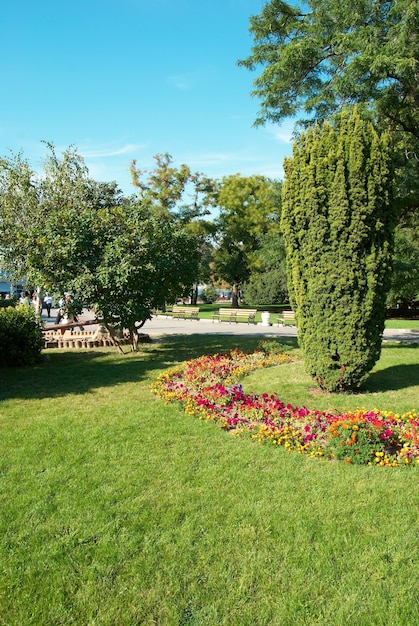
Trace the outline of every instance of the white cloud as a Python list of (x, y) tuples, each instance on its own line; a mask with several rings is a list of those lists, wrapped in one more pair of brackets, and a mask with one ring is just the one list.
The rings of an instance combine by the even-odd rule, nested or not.
[(146, 144), (128, 144), (118, 147), (87, 148), (79, 147), (80, 154), (85, 158), (104, 158), (117, 156), (132, 153), (137, 151), (146, 147)]
[(264, 127), (265, 132), (272, 136), (275, 140), (281, 143), (291, 144), (293, 139), (294, 126), (294, 122), (289, 121), (280, 125), (268, 125)]

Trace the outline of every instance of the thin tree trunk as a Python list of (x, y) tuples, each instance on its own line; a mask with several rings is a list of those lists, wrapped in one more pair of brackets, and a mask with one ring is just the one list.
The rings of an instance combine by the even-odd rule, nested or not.
[(132, 329), (132, 328), (129, 329), (130, 337), (131, 351), (137, 351), (138, 347), (138, 335), (137, 328)]
[(115, 347), (120, 354), (125, 354), (121, 346), (119, 341), (116, 337), (112, 326), (105, 323), (104, 325), (109, 333), (112, 345)]
[(36, 291), (35, 306), (36, 318), (40, 323), (41, 321), (41, 314), (42, 310), (41, 301), (41, 288), (37, 286)]
[(239, 286), (237, 282), (233, 282), (232, 293), (232, 308), (239, 308), (239, 290), (238, 288)]
[(191, 292), (191, 305), (195, 305), (197, 304), (198, 294), (198, 286), (199, 285), (195, 284)]

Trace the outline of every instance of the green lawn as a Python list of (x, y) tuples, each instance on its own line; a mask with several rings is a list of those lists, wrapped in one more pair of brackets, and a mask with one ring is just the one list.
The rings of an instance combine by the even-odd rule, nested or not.
[[(305, 371), (303, 363), (299, 360), (286, 367), (277, 367), (251, 373), (243, 383), (245, 389), (256, 393), (271, 392), (277, 393), (281, 398), (294, 405), (325, 410), (334, 408), (343, 409), (349, 409), (364, 408), (370, 410), (375, 408), (400, 413), (406, 413), (414, 409), (419, 412), (419, 344), (399, 343), (387, 343), (383, 349), (380, 360), (376, 365), (363, 386), (361, 393), (329, 394), (319, 394), (319, 390), (311, 378)], [(297, 345), (290, 339), (286, 342), (290, 345)]]
[(412, 320), (406, 319), (387, 319), (386, 322), (386, 328), (399, 329), (419, 329), (419, 319)]
[[(235, 438), (211, 424), (188, 417), (175, 405), (165, 405), (148, 391), (151, 383), (165, 368), (185, 359), (243, 344), (243, 337), (198, 336), (170, 338), (145, 346), (142, 353), (119, 356), (109, 348), (98, 351), (47, 351), (48, 360), (34, 368), (0, 371), (0, 623), (9, 626), (49, 625), (292, 626), (297, 625), (410, 626), (419, 623), (418, 590), (418, 477), (416, 469), (353, 466), (335, 462), (318, 461), (277, 448)], [(387, 345), (366, 392), (355, 397), (361, 406), (377, 391), (380, 402), (389, 391), (393, 409), (401, 412), (419, 379), (419, 347)], [(346, 404), (349, 398), (315, 396), (299, 364), (254, 373), (242, 384), (291, 394), (290, 402)], [(245, 346), (253, 351), (259, 339), (248, 338)], [(289, 349), (297, 354), (295, 342), (289, 341)]]

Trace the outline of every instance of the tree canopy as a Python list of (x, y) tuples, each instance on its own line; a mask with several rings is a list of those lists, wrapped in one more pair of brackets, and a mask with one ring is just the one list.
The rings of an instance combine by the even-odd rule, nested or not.
[[(394, 174), (393, 202), (398, 209), (400, 235), (397, 240), (407, 242), (416, 249), (409, 257), (409, 272), (403, 270), (405, 278), (409, 273), (417, 278), (419, 271), (417, 263), (419, 232), (419, 84), (419, 3), (415, 0), (296, 0), (291, 3), (280, 0), (268, 0), (259, 14), (250, 18), (250, 31), (253, 36), (254, 44), (248, 58), (239, 61), (239, 65), (260, 72), (254, 81), (253, 95), (260, 100), (260, 111), (254, 124), (281, 123), (285, 118), (292, 117), (297, 120), (297, 126), (306, 127), (315, 122), (330, 121), (347, 106), (357, 105), (365, 118), (371, 120), (380, 131), (390, 131)], [(396, 246), (395, 271), (406, 267), (406, 259), (401, 247)], [(406, 283), (399, 271), (397, 280), (399, 287)]]
[(235, 309), (238, 305), (238, 287), (249, 278), (253, 266), (258, 263), (254, 254), (260, 246), (260, 237), (265, 233), (276, 223), (279, 229), (281, 183), (259, 175), (246, 177), (236, 174), (224, 178), (218, 182), (212, 197), (212, 203), (220, 209), (219, 217), (216, 221), (218, 233), (218, 240), (215, 248), (214, 257), (216, 274), (233, 286), (232, 305)]
[(262, 73), (254, 81), (255, 89), (253, 93), (261, 100), (261, 111), (256, 123), (278, 122), (287, 117), (305, 112), (311, 120), (322, 121), (347, 104), (360, 103), (373, 104), (378, 117), (386, 119), (392, 127), (419, 138), (419, 90), (418, 81), (419, 59), (419, 9), (416, 0), (312, 0), (287, 3), (280, 0), (269, 0), (259, 15), (250, 18), (250, 27), (255, 43), (250, 56), (238, 63), (250, 69), (262, 66)]
[(245, 283), (243, 290), (245, 301), (256, 305), (285, 303), (288, 299), (288, 293), (286, 269), (286, 259), (284, 238), (280, 232), (273, 228), (259, 238), (259, 247), (254, 254), (254, 263), (251, 271), (249, 280)]
[(192, 285), (198, 272), (198, 239), (187, 231), (181, 219), (174, 216), (169, 220), (166, 213), (177, 203), (172, 199), (182, 196), (182, 185), (186, 185), (181, 168), (179, 177), (174, 173), (177, 183), (175, 189), (171, 190), (171, 179), (162, 185), (161, 164), (167, 167), (167, 160), (159, 162), (148, 187), (137, 197), (123, 199), (116, 185), (99, 183), (91, 179), (83, 160), (75, 149), (67, 149), (60, 158), (50, 144), (42, 175), (37, 175), (26, 160), (20, 155), (0, 161), (0, 253), (3, 267), (19, 277), (26, 276), (31, 285), (61, 292), (71, 291), (82, 298), (85, 304), (96, 310), (98, 316), (110, 327), (116, 324), (129, 329), (135, 348), (136, 326), (150, 318), (152, 309), (162, 304), (166, 299), (173, 300)]

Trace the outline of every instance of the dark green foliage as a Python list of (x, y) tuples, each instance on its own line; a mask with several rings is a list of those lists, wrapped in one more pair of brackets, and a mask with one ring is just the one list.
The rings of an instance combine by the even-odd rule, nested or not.
[[(123, 200), (115, 183), (97, 183), (90, 178), (82, 157), (73, 149), (67, 149), (59, 159), (53, 146), (49, 145), (49, 154), (44, 167), (44, 176), (37, 176), (21, 155), (11, 159), (0, 159), (0, 251), (2, 263), (14, 275), (25, 276), (30, 284), (61, 293), (69, 290), (74, 296), (72, 305), (82, 304), (93, 309), (106, 325), (119, 325), (130, 330), (132, 348), (136, 347), (137, 327), (151, 317), (151, 311), (189, 291), (198, 276), (198, 247), (202, 239), (195, 235), (188, 221), (201, 214), (197, 195), (210, 187), (210, 182), (190, 173), (186, 165), (179, 169), (170, 167), (171, 159), (168, 154), (157, 158), (158, 166), (147, 181), (140, 183), (141, 172), (133, 169), (140, 190), (138, 195)], [(193, 208), (183, 205), (175, 212), (189, 182), (196, 187)]]
[(287, 285), (285, 269), (281, 267), (280, 268), (258, 273), (252, 275), (249, 281), (244, 285), (243, 292), (245, 301), (256, 305), (269, 304), (279, 304), (285, 302), (287, 298)]
[(0, 308), (12, 307), (16, 306), (17, 302), (18, 301), (14, 298), (9, 298), (11, 299), (0, 299)]
[(0, 366), (16, 366), (33, 365), (39, 360), (41, 351), (43, 344), (42, 334), (39, 325), (36, 320), (34, 309), (31, 306), (23, 305), (15, 307), (0, 308)]
[(382, 334), (384, 329), (386, 296), (389, 286), (394, 229), (397, 217), (391, 205), (390, 190), (391, 186), (390, 153), (387, 135), (379, 137), (370, 124), (363, 122), (356, 110), (348, 117), (344, 112), (336, 129), (327, 124), (308, 130), (294, 147), (293, 157), (285, 161), (286, 180), (283, 189), (282, 227), (286, 243), (291, 304), (296, 311), (300, 343), (303, 349), (306, 368), (322, 388), (332, 391), (357, 389), (380, 356)]
[(211, 285), (207, 285), (204, 289), (201, 295), (201, 298), (204, 303), (208, 303), (208, 304), (216, 302), (218, 298), (218, 293), (215, 288)]
[(387, 300), (387, 304), (390, 305), (397, 303), (408, 303), (418, 299), (419, 295), (419, 247), (418, 228), (397, 228), (395, 235), (395, 254), (391, 287)]
[(254, 92), (261, 100), (261, 111), (256, 123), (276, 122), (304, 111), (310, 119), (325, 120), (331, 113), (341, 110), (342, 104), (358, 102), (374, 107), (379, 118), (386, 120), (392, 127), (418, 138), (419, 101), (417, 95), (417, 71), (419, 52), (417, 36), (419, 24), (418, 4), (416, 0), (378, 1), (366, 0), (325, 0), (284, 2), (280, 0), (265, 1), (261, 13), (250, 18), (250, 31), (254, 39), (251, 55), (239, 63), (250, 69), (261, 68), (261, 73), (254, 81)]
[(281, 183), (259, 175), (244, 177), (238, 174), (225, 177), (218, 183), (213, 194), (212, 203), (219, 209), (220, 214), (216, 223), (220, 236), (214, 254), (215, 275), (227, 282), (232, 288), (232, 307), (236, 309), (239, 305), (239, 289), (249, 278), (255, 266), (255, 253), (260, 247), (261, 236), (277, 230), (280, 211)]
[(275, 340), (263, 339), (258, 343), (257, 349), (269, 355), (281, 354), (286, 353), (289, 347), (279, 341)]
[(286, 270), (285, 255), (285, 246), (283, 237), (281, 233), (276, 231), (275, 227), (258, 238), (260, 248), (254, 252), (254, 267), (249, 280), (243, 287), (244, 298), (247, 303), (260, 304), (278, 304), (288, 301), (288, 294)]
[(120, 210), (96, 216), (96, 227), (102, 229), (102, 238), (97, 241), (95, 251), (99, 261), (92, 269), (92, 278), (90, 282), (83, 280), (84, 294), (107, 324), (117, 321), (124, 328), (135, 329), (135, 322), (150, 319), (152, 308), (157, 308), (166, 300), (173, 302), (179, 294), (188, 292), (196, 274), (198, 262), (198, 254), (195, 241), (180, 224), (157, 215), (151, 215), (142, 204), (127, 206)]
[[(260, 102), (260, 110), (255, 124), (280, 123), (291, 116), (302, 126), (328, 120), (333, 114), (341, 112), (344, 106), (358, 103), (380, 129), (392, 131), (392, 152), (395, 174), (394, 202), (398, 205), (403, 226), (407, 216), (419, 216), (419, 108), (418, 85), (419, 50), (419, 4), (417, 0), (294, 0), (287, 2), (280, 0), (265, 0), (259, 14), (250, 17), (250, 32), (253, 37), (253, 46), (248, 58), (240, 61), (240, 65), (256, 71), (253, 94)], [(404, 300), (410, 297), (409, 283), (405, 281), (412, 262), (403, 253), (392, 291)]]

